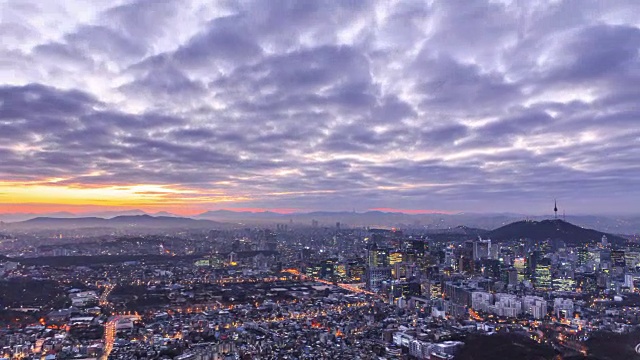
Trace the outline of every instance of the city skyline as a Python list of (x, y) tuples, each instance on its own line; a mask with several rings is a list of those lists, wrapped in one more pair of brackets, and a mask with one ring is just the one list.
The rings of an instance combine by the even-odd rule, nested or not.
[(640, 3), (634, 1), (468, 2), (223, 2), (213, 5), (194, 0), (167, 2), (143, 1), (42, 2), (3, 2), (0, 7), (4, 43), (0, 46), (0, 213), (84, 212), (134, 209), (192, 215), (209, 210), (231, 209), (285, 212), (388, 210), (413, 213), (456, 213), (461, 212), (551, 214), (554, 198), (563, 214), (639, 214), (640, 152), (640, 89)]

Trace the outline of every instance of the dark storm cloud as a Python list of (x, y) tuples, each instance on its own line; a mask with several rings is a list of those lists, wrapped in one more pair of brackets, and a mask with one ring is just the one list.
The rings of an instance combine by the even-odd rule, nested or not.
[[(348, 1), (326, 2), (300, 1), (225, 2), (218, 4), (196, 1), (127, 1), (114, 7), (110, 2), (95, 2), (96, 13), (81, 12), (71, 4), (59, 14), (42, 3), (35, 7), (2, 5), (11, 17), (1, 24), (11, 37), (1, 49), (0, 73), (6, 85), (0, 88), (0, 180), (60, 179), (58, 185), (161, 184), (197, 189), (205, 196), (221, 192), (250, 198), (242, 206), (342, 209), (380, 207), (482, 211), (490, 201), (512, 211), (539, 211), (552, 197), (591, 197), (604, 206), (584, 211), (610, 209), (621, 197), (638, 195), (640, 146), (640, 87), (640, 33), (635, 2), (559, 1), (552, 4), (533, 2), (406, 1), (401, 3)], [(22, 21), (39, 15), (51, 19), (51, 24), (69, 23), (70, 13), (78, 17), (59, 31), (41, 21)]]

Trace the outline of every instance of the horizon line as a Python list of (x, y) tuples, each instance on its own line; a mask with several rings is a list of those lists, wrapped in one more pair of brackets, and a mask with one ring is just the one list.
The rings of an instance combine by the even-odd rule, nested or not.
[[(218, 212), (223, 211), (237, 213), (261, 214), (270, 213), (281, 215), (301, 215), (317, 213), (341, 213), (364, 214), (372, 212), (379, 212), (391, 214), (418, 215), (447, 215), (451, 216), (456, 215), (512, 215), (524, 217), (523, 221), (528, 217), (536, 217), (553, 216), (553, 214), (532, 214), (509, 212), (456, 211), (427, 209), (401, 209), (380, 207), (366, 209), (362, 211), (336, 210), (306, 210), (290, 208), (225, 208), (191, 211), (179, 211), (161, 210), (155, 211), (143, 210), (139, 208), (129, 208), (112, 210), (108, 209), (97, 210), (77, 211), (62, 210), (54, 211), (0, 211), (0, 216), (34, 215), (36, 217), (55, 217), (56, 214), (62, 213), (77, 217), (88, 216), (104, 217), (110, 213), (116, 216), (126, 216), (128, 212), (139, 212), (143, 215), (158, 216), (169, 215), (181, 217), (195, 217), (203, 215), (210, 212)], [(637, 216), (638, 214), (631, 213), (621, 214), (611, 214), (575, 213), (569, 217), (578, 216)], [(132, 214), (133, 217), (138, 214)]]

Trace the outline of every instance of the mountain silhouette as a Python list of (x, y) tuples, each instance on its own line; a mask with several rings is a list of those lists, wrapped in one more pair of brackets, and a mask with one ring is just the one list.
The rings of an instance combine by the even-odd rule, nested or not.
[(527, 238), (538, 241), (541, 241), (549, 239), (554, 240), (556, 239), (561, 240), (568, 244), (577, 245), (592, 242), (599, 242), (605, 234), (609, 242), (616, 243), (623, 243), (627, 241), (623, 238), (618, 236), (580, 227), (565, 221), (558, 219), (534, 221), (520, 221), (509, 224), (488, 232), (487, 236), (493, 240), (500, 241), (506, 241)]
[(20, 222), (10, 223), (4, 224), (7, 229), (71, 229), (94, 228), (199, 228), (208, 228), (217, 227), (222, 224), (209, 220), (200, 220), (182, 217), (164, 216), (136, 215), (132, 216), (117, 216), (111, 219), (107, 219), (96, 217), (69, 218), (40, 217)]

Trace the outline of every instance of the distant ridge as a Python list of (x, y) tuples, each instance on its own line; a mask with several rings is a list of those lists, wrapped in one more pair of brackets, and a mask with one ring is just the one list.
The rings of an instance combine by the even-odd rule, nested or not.
[[(291, 224), (297, 227), (311, 226), (313, 220), (318, 221), (320, 227), (335, 227), (338, 221), (343, 228), (354, 227), (373, 227), (409, 229), (420, 229), (431, 233), (438, 232), (474, 235), (483, 235), (483, 229), (494, 229), (523, 220), (543, 221), (550, 217), (507, 213), (466, 213), (448, 214), (444, 213), (410, 214), (399, 212), (374, 210), (365, 212), (345, 211), (326, 211), (283, 213), (271, 211), (253, 211), (215, 210), (189, 216), (182, 216), (165, 212), (148, 213), (137, 209), (122, 211), (106, 211), (81, 214), (63, 213), (38, 214), (20, 213), (0, 213), (0, 228), (6, 228), (9, 224), (36, 218), (68, 218), (72, 219), (93, 218), (109, 219), (124, 216), (145, 215), (207, 220), (228, 224), (230, 226), (253, 226), (270, 227), (277, 223)], [(640, 235), (640, 216), (615, 216), (573, 215), (566, 217), (566, 221), (581, 227), (594, 229), (611, 234)]]
[(609, 242), (623, 243), (627, 240), (618, 236), (580, 227), (559, 219), (552, 220), (532, 221), (518, 221), (501, 227), (487, 233), (492, 240), (503, 241), (527, 238), (538, 241), (542, 241), (548, 239), (557, 239), (565, 241), (568, 244), (576, 245), (591, 242), (599, 242), (605, 234)]
[[(444, 213), (410, 214), (399, 212), (386, 212), (375, 210), (363, 212), (343, 211), (324, 211), (288, 213), (215, 210), (193, 216), (194, 218), (207, 219), (224, 222), (231, 222), (251, 224), (262, 224), (285, 223), (291, 221), (298, 225), (310, 225), (312, 220), (317, 220), (321, 226), (334, 227), (337, 221), (346, 226), (356, 227), (367, 226), (393, 226), (403, 228), (422, 228), (430, 231), (441, 230), (452, 232), (475, 234), (482, 234), (484, 229), (494, 229), (526, 219), (530, 220), (543, 221), (549, 218), (548, 216), (537, 216), (508, 213), (462, 213), (450, 214)], [(620, 234), (637, 234), (640, 228), (640, 217), (636, 216), (609, 217), (605, 216), (583, 215), (572, 215), (565, 218), (572, 223), (587, 228), (596, 228), (607, 233)], [(461, 225), (465, 226), (457, 229)]]
[(128, 216), (118, 216), (108, 219), (96, 217), (69, 218), (39, 217), (24, 221), (4, 224), (5, 228), (10, 230), (23, 229), (37, 230), (42, 229), (76, 229), (99, 228), (153, 228), (157, 229), (180, 228), (207, 228), (218, 227), (222, 224), (209, 220), (201, 220), (188, 218), (169, 216), (130, 215)]

